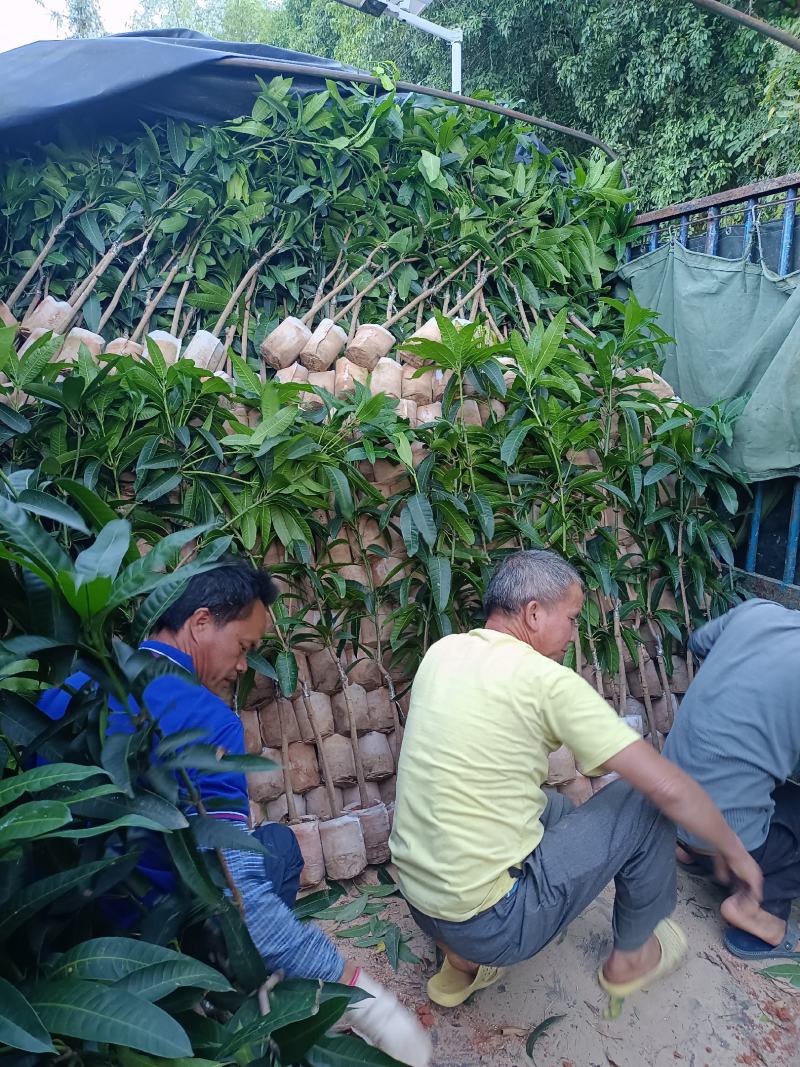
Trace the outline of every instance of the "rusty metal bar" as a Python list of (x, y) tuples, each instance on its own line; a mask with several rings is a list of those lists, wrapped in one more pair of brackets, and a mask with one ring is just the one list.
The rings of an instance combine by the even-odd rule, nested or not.
[(800, 185), (800, 171), (779, 178), (769, 179), (746, 186), (728, 190), (692, 201), (688, 201), (638, 215), (632, 224), (636, 226), (647, 225), (676, 219), (683, 215), (700, 213), (710, 208), (743, 202), (751, 198), (757, 198), (772, 194), (786, 191)]
[(716, 0), (690, 0), (696, 7), (700, 7), (729, 20), (734, 21), (747, 28), (771, 38), (796, 51), (800, 52), (800, 39), (782, 29), (762, 20), (733, 8)]

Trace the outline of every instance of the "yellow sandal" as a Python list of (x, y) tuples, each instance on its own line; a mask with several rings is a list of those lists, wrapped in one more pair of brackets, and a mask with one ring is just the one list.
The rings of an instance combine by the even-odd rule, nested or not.
[(453, 967), (446, 958), (440, 971), (428, 981), (427, 990), (429, 998), (439, 1006), (451, 1008), (463, 1004), (473, 993), (491, 986), (503, 976), (506, 969), (482, 965), (474, 979), (470, 980), (469, 976)]
[(646, 974), (625, 983), (613, 983), (604, 976), (602, 965), (598, 971), (598, 983), (609, 996), (609, 1006), (606, 1016), (615, 1019), (619, 1014), (625, 997), (646, 989), (655, 982), (666, 976), (678, 967), (688, 949), (688, 942), (680, 926), (672, 920), (666, 919), (657, 924), (654, 933), (661, 946), (661, 957), (656, 967)]

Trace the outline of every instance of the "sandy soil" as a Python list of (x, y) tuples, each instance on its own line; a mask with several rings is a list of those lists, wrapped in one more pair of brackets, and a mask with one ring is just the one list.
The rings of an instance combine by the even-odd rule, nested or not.
[[(385, 956), (370, 949), (353, 949), (349, 955), (387, 985), (429, 1026), (435, 1046), (435, 1067), (568, 1067), (664, 1067), (681, 1063), (689, 1067), (800, 1067), (800, 990), (760, 974), (766, 965), (738, 962), (722, 947), (717, 909), (721, 893), (701, 879), (682, 874), (679, 878), (679, 904), (676, 916), (690, 939), (690, 954), (683, 968), (646, 993), (627, 999), (619, 1019), (603, 1019), (607, 1000), (595, 981), (596, 970), (610, 945), (611, 887), (555, 942), (531, 961), (511, 969), (497, 986), (477, 994), (471, 1002), (455, 1010), (438, 1009), (425, 996), (425, 983), (435, 968), (433, 944), (415, 927), (402, 900), (388, 903), (384, 917), (398, 922), (403, 930), (414, 934), (410, 945), (423, 961), (419, 966), (401, 963), (398, 975), (393, 973)], [(547, 1016), (565, 1015), (537, 1040), (531, 1061), (525, 1051), (526, 1036)]]

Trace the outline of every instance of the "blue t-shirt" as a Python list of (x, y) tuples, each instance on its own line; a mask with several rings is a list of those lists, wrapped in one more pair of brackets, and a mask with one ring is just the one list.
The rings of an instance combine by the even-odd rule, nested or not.
[[(167, 674), (154, 679), (146, 688), (143, 695), (145, 704), (166, 737), (187, 730), (204, 729), (206, 735), (195, 742), (223, 748), (229, 755), (245, 754), (244, 731), (240, 720), (227, 704), (208, 689), (179, 674)], [(250, 818), (246, 776), (237, 772), (213, 773), (189, 770), (188, 774), (203, 800), (209, 815), (235, 821), (246, 827)], [(175, 885), (171, 866), (160, 839), (153, 848), (147, 848), (139, 868), (161, 891), (170, 892)], [(113, 697), (109, 697), (108, 735), (134, 732), (134, 721), (140, 710), (136, 701), (130, 696), (127, 710)], [(141, 650), (167, 659), (190, 674), (194, 673), (192, 658), (175, 647), (149, 639), (140, 645)], [(71, 699), (70, 693), (60, 688), (46, 691), (37, 705), (51, 720), (60, 720), (65, 714)], [(91, 680), (89, 675), (79, 672), (67, 679), (66, 684), (76, 691)], [(184, 802), (188, 799), (182, 791)]]

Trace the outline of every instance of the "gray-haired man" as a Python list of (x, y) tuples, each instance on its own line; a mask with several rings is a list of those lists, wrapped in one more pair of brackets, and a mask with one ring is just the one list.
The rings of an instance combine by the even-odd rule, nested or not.
[[(687, 947), (683, 933), (668, 917), (676, 906), (674, 821), (693, 828), (716, 851), (720, 874), (736, 882), (741, 895), (760, 900), (761, 873), (703, 789), (639, 738), (579, 675), (560, 664), (575, 632), (584, 592), (579, 574), (554, 552), (532, 551), (513, 554), (496, 569), (485, 598), (486, 627), (440, 640), (428, 652), (416, 676), (398, 772), (397, 804), (391, 846), (403, 890), (418, 924), (447, 954), (443, 969), (428, 983), (429, 996), (442, 1006), (455, 1006), (499, 977), (499, 968), (532, 957), (589, 904), (612, 879), (615, 883), (614, 950), (597, 975), (602, 988), (620, 998), (643, 988), (678, 965)], [(621, 777), (577, 810), (563, 796), (543, 793), (549, 754), (564, 743), (573, 751), (586, 774), (618, 773)]]

